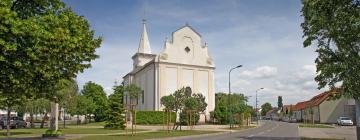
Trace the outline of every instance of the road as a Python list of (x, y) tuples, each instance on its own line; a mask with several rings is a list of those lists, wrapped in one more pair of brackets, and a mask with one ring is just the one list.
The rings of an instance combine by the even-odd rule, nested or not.
[[(273, 121), (262, 121), (261, 123), (262, 125), (256, 128), (254, 128), (237, 132), (228, 133), (217, 135), (196, 137), (195, 139), (198, 140), (300, 140), (298, 132), (298, 128), (297, 124), (283, 122)], [(179, 138), (182, 140), (190, 140), (195, 138), (182, 138), (184, 139)]]

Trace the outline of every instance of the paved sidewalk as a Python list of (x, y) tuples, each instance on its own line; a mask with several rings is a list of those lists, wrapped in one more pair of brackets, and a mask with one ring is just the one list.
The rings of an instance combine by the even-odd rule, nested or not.
[(356, 140), (356, 132), (354, 127), (344, 127), (326, 128), (312, 128), (300, 127), (299, 130), (299, 134), (301, 137), (314, 138), (334, 138), (350, 140)]

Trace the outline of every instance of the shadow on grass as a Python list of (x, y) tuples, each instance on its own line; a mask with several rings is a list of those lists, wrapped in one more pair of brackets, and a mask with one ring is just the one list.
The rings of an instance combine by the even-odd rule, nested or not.
[[(30, 134), (34, 134), (33, 133), (29, 132), (12, 132), (10, 131), (11, 136), (18, 135)], [(6, 136), (7, 133), (5, 132), (0, 132), (1, 137), (2, 136)]]

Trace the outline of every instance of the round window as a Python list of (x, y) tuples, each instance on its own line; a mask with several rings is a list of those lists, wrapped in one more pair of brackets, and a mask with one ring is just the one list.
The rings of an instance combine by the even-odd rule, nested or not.
[(188, 47), (186, 47), (185, 50), (187, 53), (190, 52), (190, 48)]

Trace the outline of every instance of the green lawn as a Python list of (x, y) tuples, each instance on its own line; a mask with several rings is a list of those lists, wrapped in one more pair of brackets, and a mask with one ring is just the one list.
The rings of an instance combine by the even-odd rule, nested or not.
[(301, 140), (345, 140), (343, 139), (339, 139), (329, 138), (331, 139), (327, 138), (301, 138)]
[(299, 127), (303, 127), (316, 128), (335, 128), (333, 126), (322, 124), (299, 124)]
[[(65, 134), (104, 134), (117, 133), (121, 133), (126, 131), (124, 130), (118, 130), (99, 128), (69, 128), (65, 129), (59, 129)], [(48, 129), (11, 129), (11, 137), (25, 137), (36, 136), (40, 136), (45, 133), (45, 131)], [(0, 138), (5, 138), (6, 132), (6, 130), (0, 130)], [(142, 130), (136, 130), (139, 131), (144, 131)]]
[[(36, 136), (40, 136), (48, 129), (12, 129), (10, 130), (11, 136), (12, 137), (25, 137)], [(6, 130), (0, 130), (0, 138), (6, 138)]]
[[(91, 122), (91, 123), (76, 125), (78, 124), (68, 124), (65, 126), (104, 126), (105, 124), (105, 122)], [(59, 121), (59, 127), (62, 127), (62, 123), (61, 125)]]
[(157, 138), (176, 137), (181, 136), (196, 135), (214, 133), (218, 133), (215, 131), (199, 131), (191, 130), (187, 130), (185, 131), (173, 131), (169, 133), (166, 131), (162, 131), (143, 133), (139, 133), (134, 136), (131, 136), (131, 134), (127, 135), (117, 135), (97, 136), (88, 136), (77, 139), (74, 140), (78, 140), (119, 140), (134, 140), (153, 139)]

